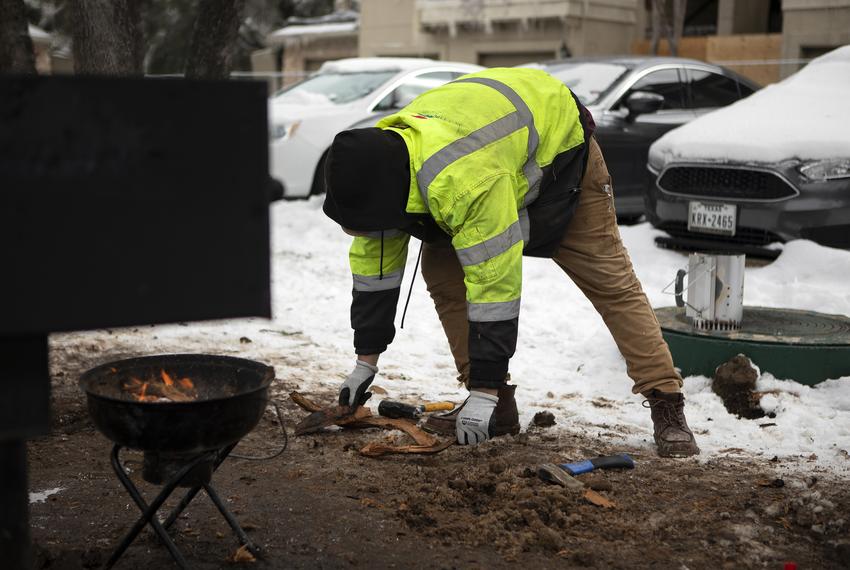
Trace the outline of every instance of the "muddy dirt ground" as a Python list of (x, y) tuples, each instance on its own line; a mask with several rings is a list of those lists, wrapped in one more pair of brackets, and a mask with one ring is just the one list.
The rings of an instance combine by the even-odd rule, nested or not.
[[(473, 448), (452, 447), (437, 456), (397, 456), (381, 459), (362, 458), (356, 450), (387, 433), (336, 430), (323, 435), (291, 438), (286, 452), (271, 461), (228, 460), (215, 474), (212, 482), (264, 554), (257, 563), (228, 563), (238, 546), (229, 528), (203, 493), (176, 522), (176, 542), (195, 568), (504, 568), (521, 566), (539, 568), (782, 568), (783, 562), (796, 561), (799, 568), (850, 568), (850, 484), (827, 472), (788, 470), (786, 461), (747, 457), (732, 449), (710, 460), (662, 460), (642, 450), (614, 446), (607, 438), (591, 439), (570, 434), (568, 427), (535, 428)], [(92, 568), (101, 565), (139, 514), (113, 473), (109, 461), (110, 443), (91, 426), (76, 380), (80, 372), (104, 361), (133, 355), (90, 352), (68, 345), (52, 354), (54, 428), (52, 434), (29, 444), (31, 490), (63, 489), (30, 507), (38, 568)], [(631, 453), (637, 462), (636, 470), (603, 472), (579, 477), (617, 505), (611, 510), (590, 503), (578, 493), (541, 483), (531, 469), (541, 462), (559, 462), (618, 452)], [(176, 568), (152, 531), (145, 530), (116, 568)], [(238, 448), (242, 454), (260, 454), (273, 450), (281, 440), (274, 414), (268, 413), (256, 431)], [(299, 387), (278, 381), (273, 390), (289, 433), (304, 413), (288, 400), (288, 392)], [(132, 475), (139, 482), (140, 454), (125, 455)], [(334, 394), (310, 394), (315, 400), (331, 402)], [(140, 482), (143, 493), (152, 498), (155, 487)]]

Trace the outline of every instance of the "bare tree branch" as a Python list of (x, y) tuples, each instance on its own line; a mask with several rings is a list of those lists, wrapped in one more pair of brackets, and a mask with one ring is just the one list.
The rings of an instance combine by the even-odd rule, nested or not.
[(25, 8), (23, 0), (0, 0), (0, 73), (32, 74), (36, 73), (33, 45), (28, 30), (28, 25), (25, 14)]

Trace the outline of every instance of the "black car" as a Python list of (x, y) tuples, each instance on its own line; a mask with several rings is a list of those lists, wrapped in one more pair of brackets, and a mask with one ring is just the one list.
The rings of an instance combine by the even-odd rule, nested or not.
[(547, 62), (526, 66), (542, 69), (564, 82), (591, 112), (597, 124), (596, 135), (614, 184), (615, 203), (620, 220), (636, 219), (643, 214), (648, 149), (653, 142), (666, 133), (706, 113), (735, 102), (753, 93), (758, 87), (755, 83), (727, 69), (695, 60), (681, 58), (624, 56), (599, 58), (574, 58)]
[(706, 116), (664, 136), (651, 147), (649, 158), (650, 185), (647, 191), (646, 217), (652, 224), (670, 235), (656, 240), (662, 246), (693, 250), (733, 250), (763, 257), (775, 257), (780, 250), (768, 244), (803, 238), (831, 247), (850, 248), (850, 87), (850, 45), (817, 58), (790, 78), (766, 88), (746, 100)]

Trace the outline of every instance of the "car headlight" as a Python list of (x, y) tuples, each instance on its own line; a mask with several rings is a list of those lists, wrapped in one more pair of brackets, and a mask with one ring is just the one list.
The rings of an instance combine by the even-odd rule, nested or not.
[(804, 176), (811, 181), (822, 182), (839, 179), (850, 178), (850, 158), (844, 158), (842, 159), (830, 159), (807, 163), (799, 168), (799, 172)]
[(295, 121), (288, 123), (276, 123), (272, 124), (270, 131), (271, 138), (274, 140), (282, 140), (293, 136), (301, 123), (301, 121)]

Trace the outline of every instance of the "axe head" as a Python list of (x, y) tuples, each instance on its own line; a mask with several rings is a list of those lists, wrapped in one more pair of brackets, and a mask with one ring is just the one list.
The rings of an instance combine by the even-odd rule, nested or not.
[(551, 484), (557, 484), (570, 489), (579, 490), (584, 488), (584, 484), (571, 476), (563, 469), (559, 465), (548, 463), (539, 466), (537, 472), (539, 478), (544, 481)]

